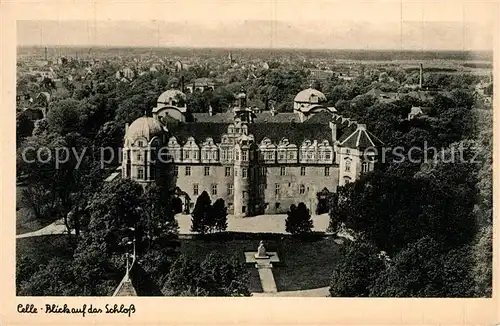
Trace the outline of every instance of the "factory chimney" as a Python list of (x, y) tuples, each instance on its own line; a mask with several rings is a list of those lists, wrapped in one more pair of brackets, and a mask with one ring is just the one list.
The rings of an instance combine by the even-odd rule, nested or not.
[(420, 63), (419, 79), (419, 88), (422, 89), (423, 79), (423, 65), (424, 64)]
[(44, 48), (44, 53), (45, 61), (47, 61), (47, 56), (48, 58), (47, 51), (47, 47)]

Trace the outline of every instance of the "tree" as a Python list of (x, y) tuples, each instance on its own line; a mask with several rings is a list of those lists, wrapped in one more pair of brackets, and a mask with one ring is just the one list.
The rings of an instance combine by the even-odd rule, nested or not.
[(225, 231), (227, 228), (227, 208), (223, 199), (219, 198), (214, 203), (212, 209), (212, 219), (214, 222), (214, 229), (217, 231)]
[(169, 273), (163, 288), (164, 295), (183, 296), (249, 296), (250, 294), (247, 286), (248, 278), (248, 273), (245, 266), (239, 263), (236, 258), (228, 259), (218, 252), (212, 252), (200, 263), (194, 261), (182, 255), (174, 263)]
[(75, 100), (71, 99), (67, 99), (51, 103), (47, 115), (47, 119), (48, 125), (50, 130), (59, 134), (64, 135), (71, 132), (81, 132), (80, 116), (78, 108), (79, 102)]
[(205, 234), (211, 230), (211, 217), (212, 209), (210, 197), (206, 191), (203, 191), (197, 199), (194, 209), (192, 213), (192, 222), (191, 231), (200, 233), (201, 234)]
[(34, 128), (34, 124), (33, 122), (25, 112), (21, 112), (16, 115), (16, 137), (18, 145), (20, 141), (23, 137), (31, 136)]
[(330, 296), (335, 297), (364, 297), (368, 296), (370, 287), (378, 275), (384, 269), (384, 264), (382, 260), (378, 258), (375, 247), (364, 242), (347, 242), (341, 247), (338, 260), (334, 267), (330, 287)]
[(72, 264), (68, 263), (68, 261), (54, 256), (46, 265), (42, 265), (39, 270), (32, 274), (28, 281), (20, 281), (19, 290), (18, 295), (41, 296), (71, 296), (78, 295), (80, 289), (75, 280), (75, 276), (72, 269)]
[(410, 245), (395, 256), (390, 266), (382, 272), (373, 285), (370, 291), (370, 296), (387, 297), (470, 297), (472, 293), (473, 281), (469, 273), (472, 263), (468, 248), (459, 248), (446, 252), (437, 241), (429, 237), (425, 237)]
[(303, 234), (310, 233), (313, 226), (313, 222), (309, 210), (302, 201), (296, 206), (292, 204), (289, 211), (287, 212), (286, 227), (286, 232), (296, 235), (297, 234)]

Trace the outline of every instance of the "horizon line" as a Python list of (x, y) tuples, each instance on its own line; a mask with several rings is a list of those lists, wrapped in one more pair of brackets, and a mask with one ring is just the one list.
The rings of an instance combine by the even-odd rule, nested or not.
[(164, 46), (153, 45), (149, 46), (143, 45), (138, 46), (134, 45), (113, 45), (91, 44), (85, 44), (79, 45), (71, 44), (48, 44), (44, 45), (36, 44), (18, 44), (15, 48), (26, 47), (31, 47), (42, 48), (47, 47), (88, 48), (128, 48), (151, 49), (166, 49), (170, 48), (175, 49), (218, 49), (263, 50), (301, 50), (324, 51), (361, 51), (363, 52), (378, 51), (418, 52), (426, 52), (431, 51), (436, 52), (494, 52), (494, 48), (486, 49), (442, 49), (436, 48), (420, 49), (410, 48), (406, 49), (402, 48), (375, 48), (371, 49), (367, 48), (336, 48), (326, 47), (322, 48), (290, 47), (257, 47), (247, 46), (243, 47), (221, 46), (198, 46), (192, 45), (188, 46), (178, 45), (162, 45)]

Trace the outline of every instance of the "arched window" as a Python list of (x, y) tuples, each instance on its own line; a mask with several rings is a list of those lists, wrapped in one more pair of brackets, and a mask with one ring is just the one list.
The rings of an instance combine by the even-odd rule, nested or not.
[(299, 188), (299, 192), (301, 195), (305, 194), (305, 185), (301, 184)]
[(351, 162), (350, 160), (346, 160), (345, 163), (345, 170), (346, 172), (350, 172), (351, 168)]
[(369, 166), (368, 162), (363, 162), (362, 165), (362, 172), (364, 173), (369, 171)]

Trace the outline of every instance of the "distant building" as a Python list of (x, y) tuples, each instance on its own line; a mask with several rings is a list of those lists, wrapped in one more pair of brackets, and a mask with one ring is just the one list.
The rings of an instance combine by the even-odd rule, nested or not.
[(423, 112), (421, 107), (412, 107), (410, 113), (408, 115), (408, 120), (411, 120), (419, 116), (425, 115), (424, 114), (424, 112)]
[[(246, 94), (240, 93), (232, 110), (222, 114), (206, 113), (192, 114), (194, 121), (188, 122), (188, 109), (176, 99), (183, 99), (182, 92), (170, 89), (159, 96), (157, 107), (153, 109), (153, 117), (141, 117), (126, 127), (123, 151), (122, 177), (133, 179), (145, 186), (157, 182), (168, 184), (182, 194), (184, 213), (190, 213), (197, 198), (204, 190), (214, 199), (221, 198), (227, 203), (229, 212), (237, 216), (248, 216), (267, 213), (285, 213), (291, 204), (306, 203), (312, 212), (323, 213), (328, 211), (327, 194), (336, 191), (337, 187), (353, 181), (363, 173), (374, 169), (373, 155), (363, 155), (368, 148), (381, 146), (382, 142), (367, 130), (365, 125), (337, 115), (335, 109), (325, 106), (326, 98), (321, 92), (310, 88), (299, 92), (295, 98), (293, 112), (260, 111), (247, 107)], [(157, 147), (167, 148), (166, 155), (161, 158)]]
[(199, 92), (203, 92), (207, 90), (215, 90), (215, 85), (214, 81), (208, 78), (196, 78), (191, 84), (187, 84), (185, 87), (188, 92), (192, 93), (197, 91)]

